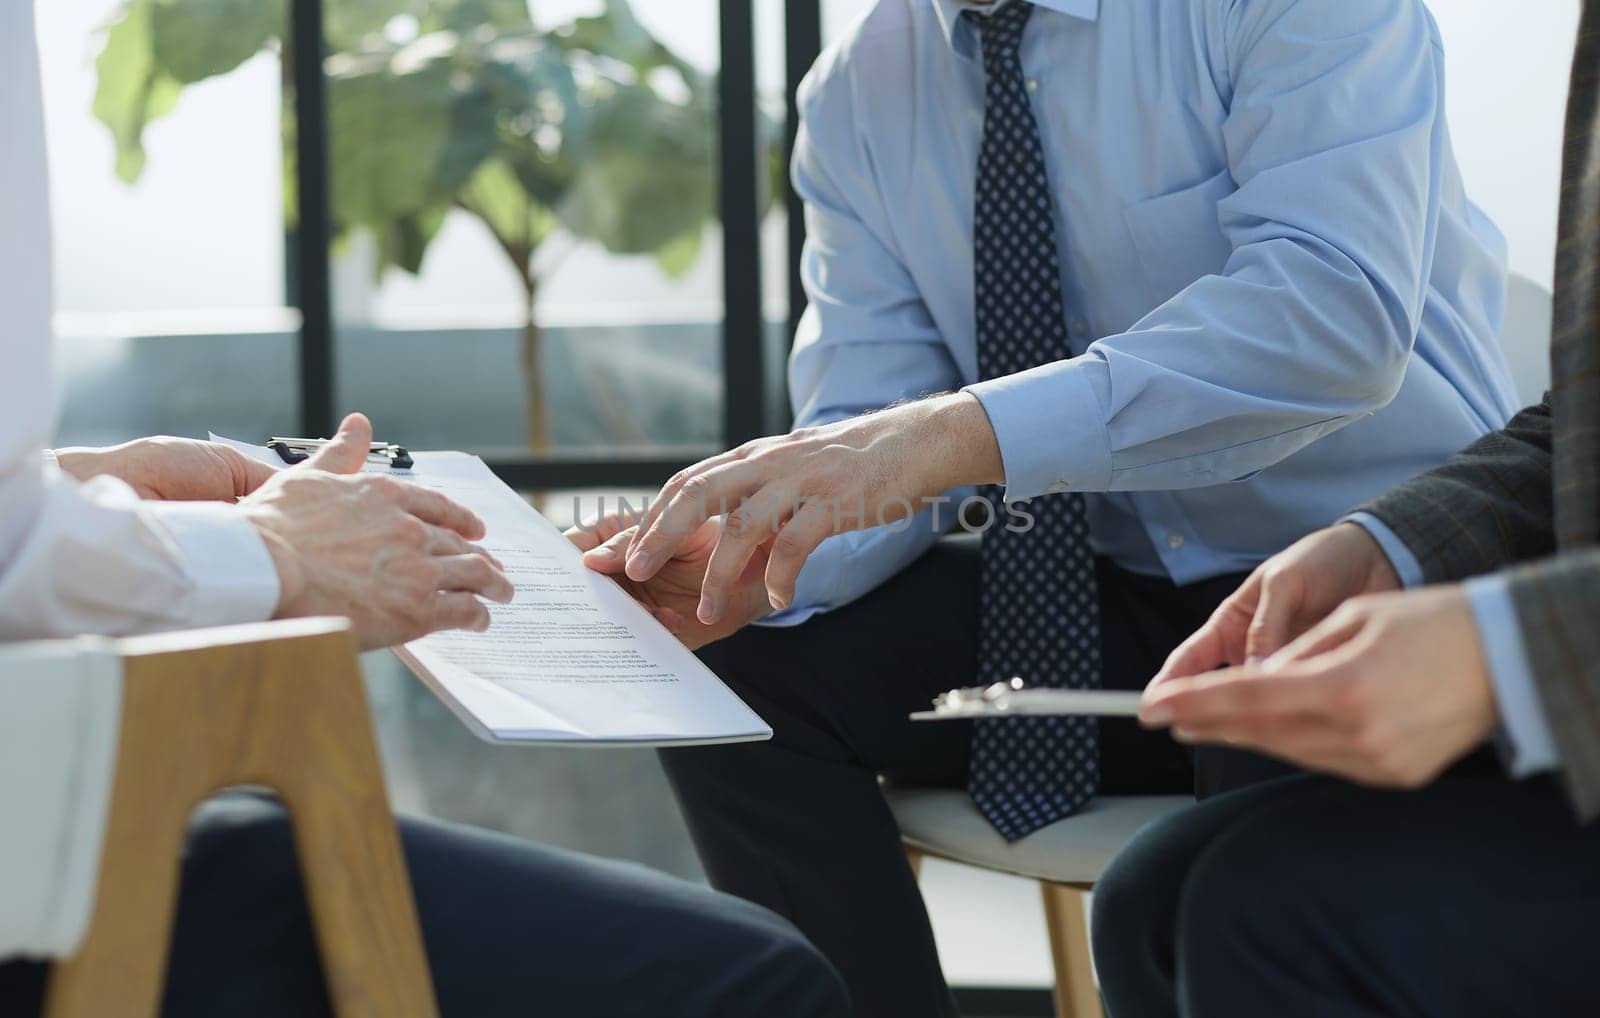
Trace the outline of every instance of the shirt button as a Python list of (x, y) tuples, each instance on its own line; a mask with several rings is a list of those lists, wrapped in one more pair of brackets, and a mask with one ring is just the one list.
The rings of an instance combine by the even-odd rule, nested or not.
[(1033, 93), (1037, 92), (1039, 85), (1037, 78), (1029, 78), (1026, 82), (1026, 88), (1029, 93)]
[(1175, 532), (1169, 534), (1167, 538), (1167, 544), (1169, 548), (1175, 551), (1181, 548), (1185, 544), (1185, 540), (1184, 536)]
[(1071, 328), (1073, 332), (1081, 335), (1087, 333), (1088, 329), (1088, 322), (1081, 316), (1073, 319), (1071, 323)]

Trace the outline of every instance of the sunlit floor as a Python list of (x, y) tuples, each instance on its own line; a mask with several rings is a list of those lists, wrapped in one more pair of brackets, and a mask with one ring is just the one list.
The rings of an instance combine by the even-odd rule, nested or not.
[(921, 882), (947, 979), (954, 985), (974, 986), (1049, 987), (1053, 981), (1048, 943), (1039, 891), (1035, 882), (935, 859), (923, 860)]

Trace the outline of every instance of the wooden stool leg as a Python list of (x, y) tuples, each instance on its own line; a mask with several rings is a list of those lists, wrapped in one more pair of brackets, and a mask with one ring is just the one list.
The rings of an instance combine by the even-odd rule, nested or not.
[[(323, 701), (322, 717), (309, 729), (303, 750), (320, 763), (293, 771), (281, 785), (281, 794), (293, 821), (294, 833), (330, 998), (340, 1018), (435, 1015), (434, 998), (406, 865), (387, 798), (364, 689), (354, 656), (346, 659), (343, 676), (322, 675), (322, 681), (338, 679)], [(342, 866), (321, 865), (329, 860), (345, 860)], [(373, 979), (381, 973), (393, 973), (393, 978)]]
[[(437, 1010), (406, 868), (388, 805), (354, 646), (346, 626), (312, 620), (287, 630), (299, 638), (224, 643), (225, 630), (126, 642), (121, 735), (96, 903), (88, 934), (75, 955), (53, 967), (45, 1018), (140, 1018), (157, 1014), (164, 980), (181, 849), (191, 811), (213, 793), (232, 785), (262, 785), (280, 792), (290, 814), (331, 1001), (339, 1018), (435, 1018)], [(283, 633), (286, 623), (261, 631)]]
[(1054, 997), (1057, 1018), (1102, 1018), (1102, 1007), (1093, 974), (1085, 906), (1086, 888), (1071, 885), (1041, 882), (1040, 886), (1051, 947), (1055, 978)]

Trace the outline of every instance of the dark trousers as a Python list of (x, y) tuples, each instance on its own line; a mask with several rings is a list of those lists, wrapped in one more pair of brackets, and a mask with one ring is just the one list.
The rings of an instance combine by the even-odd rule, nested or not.
[[(752, 628), (702, 651), (702, 658), (774, 728), (769, 743), (663, 751), (661, 756), (713, 885), (788, 916), (841, 971), (861, 1018), (955, 1015), (956, 1011), (940, 968), (928, 920), (879, 785), (879, 776), (910, 784), (963, 788), (967, 777), (970, 723), (910, 723), (906, 715), (950, 687), (973, 684), (976, 668), (979, 558), (975, 540), (948, 539), (861, 601), (793, 628)], [(1106, 686), (1142, 689), (1173, 646), (1197, 627), (1242, 578), (1224, 577), (1182, 589), (1164, 580), (1136, 576), (1101, 562), (1099, 576)], [(1284, 770), (1259, 758), (1218, 752), (1198, 761), (1164, 734), (1142, 731), (1131, 718), (1100, 723), (1102, 791), (1108, 794), (1165, 793), (1223, 788)]]
[[(402, 819), (401, 834), (441, 1011), (446, 1018), (684, 1016), (844, 1018), (850, 1012), (838, 976), (789, 923), (748, 903), (632, 865), (544, 849), (503, 835), (424, 820)], [(330, 1013), (286, 815), (268, 799), (240, 795), (221, 799), (199, 811), (187, 844), (163, 1013), (168, 1018), (316, 1018)], [(47, 972), (42, 964), (0, 963), (0, 1015), (37, 1015)]]
[(1519, 782), (1456, 772), (1420, 792), (1373, 790), (1324, 778), (1292, 777), (1224, 795), (1150, 826), (1121, 854), (1094, 890), (1093, 929), (1096, 962), (1110, 1018), (1355, 1018), (1398, 1015), (1449, 1018), (1544, 1018), (1600, 1014), (1600, 985), (1591, 968), (1600, 956), (1600, 823), (1579, 826), (1556, 784), (1546, 777)]

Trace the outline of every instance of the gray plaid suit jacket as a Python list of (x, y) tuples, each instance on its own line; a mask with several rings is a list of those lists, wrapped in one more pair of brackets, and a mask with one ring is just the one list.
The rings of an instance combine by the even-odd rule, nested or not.
[(1484, 437), (1440, 467), (1411, 480), (1363, 507), (1393, 529), (1418, 559), (1428, 582), (1447, 582), (1496, 571), (1506, 571), (1541, 702), (1560, 754), (1562, 775), (1575, 808), (1584, 820), (1600, 816), (1600, 97), (1600, 0), (1586, 0), (1581, 17), (1568, 101), (1557, 251), (1551, 389), (1541, 404), (1522, 411), (1503, 430)]

